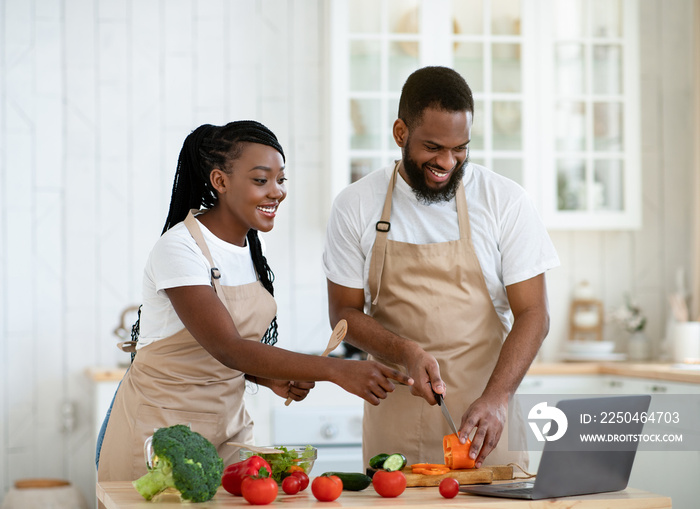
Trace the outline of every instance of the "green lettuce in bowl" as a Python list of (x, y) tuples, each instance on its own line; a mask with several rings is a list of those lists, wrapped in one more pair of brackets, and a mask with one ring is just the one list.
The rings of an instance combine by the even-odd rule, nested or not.
[(302, 469), (308, 475), (309, 475), (317, 458), (317, 449), (310, 445), (305, 446), (267, 446), (282, 451), (282, 453), (256, 453), (244, 448), (239, 451), (240, 461), (244, 460), (253, 455), (259, 456), (266, 460), (270, 465), (272, 470), (271, 476), (277, 483), (281, 483), (283, 479), (297, 467)]

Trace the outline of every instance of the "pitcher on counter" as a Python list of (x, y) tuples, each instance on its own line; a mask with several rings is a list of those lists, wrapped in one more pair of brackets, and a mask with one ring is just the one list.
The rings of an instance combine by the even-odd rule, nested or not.
[(377, 453), (403, 452), (411, 462), (443, 463), (442, 437), (451, 433), (438, 408), (432, 390), (443, 395), (449, 408), (463, 417), (457, 425), (461, 443), (472, 437), (470, 453), (477, 465), (516, 463), (527, 466), (527, 452), (507, 449), (508, 425), (517, 427), (511, 431), (524, 442), (524, 422), (506, 422), (508, 399), (514, 394), (548, 332), (549, 315), (544, 272), (559, 265), (557, 253), (531, 201), (518, 184), (468, 159), (475, 105), (469, 85), (456, 71), (443, 67), (426, 67), (413, 72), (404, 84), (393, 129), (394, 140), (401, 149), (402, 158), (394, 164), (375, 171), (344, 189), (335, 199), (328, 225), (323, 264), (327, 279), (330, 320), (332, 324), (343, 318), (348, 321), (347, 341), (381, 362), (404, 371), (415, 381), (412, 386), (400, 386), (377, 408), (365, 404), (363, 431), (364, 464)]
[(282, 148), (272, 131), (256, 121), (238, 121), (222, 126), (202, 125), (186, 137), (179, 158), (168, 216), (161, 236), (149, 256), (143, 279), (143, 304), (138, 324), (140, 329), (134, 360), (120, 384), (97, 443), (98, 480), (135, 480), (146, 472), (143, 443), (157, 428), (186, 423), (214, 444), (226, 465), (238, 461), (238, 449), (225, 442), (253, 443), (252, 421), (244, 407), (245, 378), (268, 387), (281, 397), (302, 400), (317, 381), (328, 380), (376, 405), (395, 387), (390, 379), (411, 384), (409, 376), (376, 362), (361, 362), (300, 354), (273, 347), (277, 340), (276, 304), (273, 295), (273, 276), (265, 257), (263, 244), (257, 233), (271, 231), (278, 208), (287, 195), (285, 159)]

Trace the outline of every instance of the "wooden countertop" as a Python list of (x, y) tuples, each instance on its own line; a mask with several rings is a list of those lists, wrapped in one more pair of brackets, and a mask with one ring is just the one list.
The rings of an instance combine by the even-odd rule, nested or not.
[[(281, 506), (290, 509), (297, 509), (326, 506), (330, 508), (346, 507), (360, 509), (379, 507), (389, 507), (394, 509), (439, 508), (451, 507), (473, 509), (563, 509), (567, 508), (586, 509), (671, 509), (671, 498), (631, 488), (618, 492), (532, 501), (503, 499), (470, 495), (461, 493), (452, 499), (445, 499), (439, 493), (437, 487), (407, 488), (403, 494), (396, 498), (382, 498), (370, 487), (360, 492), (343, 491), (339, 499), (331, 503), (320, 503), (313, 497), (310, 488), (297, 495), (285, 495), (280, 489), (277, 499), (268, 507)], [(155, 506), (150, 502), (145, 501), (127, 481), (98, 483), (96, 489), (101, 508), (112, 509), (181, 509), (186, 506), (178, 501), (169, 502), (161, 501)], [(251, 507), (242, 497), (232, 496), (220, 488), (217, 494), (211, 501), (190, 506), (199, 508)]]
[[(674, 382), (695, 383), (700, 384), (700, 366), (691, 365), (681, 366), (677, 364), (657, 363), (598, 362), (561, 362), (557, 363), (533, 363), (527, 375), (599, 375), (603, 374), (660, 380)], [(89, 378), (96, 382), (117, 382), (121, 380), (127, 368), (89, 368), (86, 373)]]

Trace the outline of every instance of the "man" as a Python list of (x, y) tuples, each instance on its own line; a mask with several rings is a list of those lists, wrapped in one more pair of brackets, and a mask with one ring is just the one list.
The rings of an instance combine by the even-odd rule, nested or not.
[[(549, 319), (544, 272), (560, 264), (557, 254), (531, 201), (519, 185), (468, 160), (474, 105), (470, 88), (458, 73), (445, 67), (426, 67), (411, 74), (403, 87), (392, 135), (403, 153), (400, 162), (374, 172), (343, 190), (335, 200), (330, 218), (323, 261), (328, 283), (329, 313), (332, 324), (344, 317), (348, 322), (347, 341), (385, 363), (403, 369), (415, 381), (412, 387), (400, 386), (376, 408), (366, 405), (363, 426), (363, 461), (381, 452), (403, 452), (410, 462), (443, 463), (442, 436), (451, 433), (437, 407), (433, 392), (443, 394), (452, 412), (462, 416), (459, 432), (462, 443), (473, 434), (470, 454), (479, 468), (488, 456), (488, 464), (505, 464), (512, 461), (527, 464), (526, 452), (507, 450), (507, 406), (548, 332)], [(515, 422), (514, 436), (524, 437), (524, 423)]]

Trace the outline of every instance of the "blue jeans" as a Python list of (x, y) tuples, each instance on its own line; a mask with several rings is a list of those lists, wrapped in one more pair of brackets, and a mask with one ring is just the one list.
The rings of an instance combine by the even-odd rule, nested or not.
[(95, 460), (96, 470), (99, 466), (99, 462), (101, 449), (104, 438), (105, 433), (111, 414), (112, 409), (116, 395), (121, 385), (121, 380), (111, 402), (98, 434), (96, 447)]

